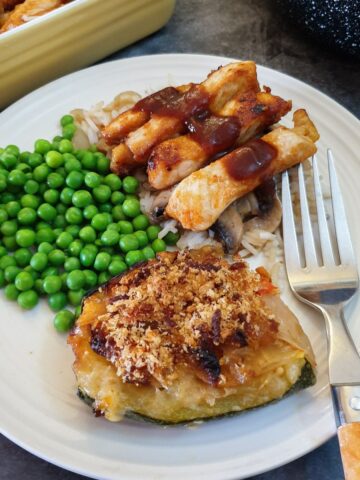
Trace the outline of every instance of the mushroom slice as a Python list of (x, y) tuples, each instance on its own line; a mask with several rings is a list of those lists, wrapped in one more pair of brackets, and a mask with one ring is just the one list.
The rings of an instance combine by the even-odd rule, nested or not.
[(255, 230), (264, 230), (273, 233), (277, 229), (280, 224), (282, 216), (282, 206), (280, 201), (277, 195), (276, 195), (273, 201), (272, 207), (264, 213), (252, 218), (244, 223), (243, 227), (244, 233)]
[(243, 232), (243, 221), (236, 201), (225, 210), (215, 223), (212, 228), (215, 233), (216, 238), (222, 243), (226, 252), (230, 254), (234, 254), (240, 249)]

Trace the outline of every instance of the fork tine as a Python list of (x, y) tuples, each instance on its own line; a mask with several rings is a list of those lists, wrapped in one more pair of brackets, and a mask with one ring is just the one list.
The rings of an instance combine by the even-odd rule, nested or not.
[(313, 163), (313, 178), (315, 194), (317, 213), (321, 248), (321, 252), (324, 265), (334, 264), (334, 258), (326, 216), (322, 191), (317, 161), (317, 159), (314, 155), (312, 165)]
[(296, 268), (301, 268), (297, 237), (294, 219), (289, 181), (289, 176), (286, 170), (282, 175), (282, 197), (283, 219), (283, 224), (284, 250), (286, 265), (287, 269)]
[(335, 168), (333, 155), (330, 149), (328, 149), (327, 154), (329, 171), (331, 195), (332, 197), (332, 204), (336, 235), (337, 242), (341, 263), (346, 264), (355, 264), (355, 257), (352, 245), (342, 197)]
[(302, 222), (303, 238), (306, 266), (310, 267), (313, 266), (317, 266), (318, 264), (313, 234), (310, 215), (308, 203), (303, 169), (303, 165), (301, 163), (298, 168), (299, 182), (299, 186), (300, 202)]

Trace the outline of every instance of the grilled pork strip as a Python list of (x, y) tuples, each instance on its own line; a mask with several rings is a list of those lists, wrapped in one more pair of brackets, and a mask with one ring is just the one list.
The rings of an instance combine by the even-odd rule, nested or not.
[(203, 168), (193, 173), (179, 183), (172, 193), (165, 211), (171, 217), (179, 221), (183, 228), (198, 231), (205, 230), (211, 226), (231, 203), (254, 189), (267, 179), (305, 160), (316, 152), (315, 142), (319, 137), (317, 130), (304, 110), (297, 110), (293, 115), (294, 129), (279, 127), (259, 139), (251, 140), (244, 145)]

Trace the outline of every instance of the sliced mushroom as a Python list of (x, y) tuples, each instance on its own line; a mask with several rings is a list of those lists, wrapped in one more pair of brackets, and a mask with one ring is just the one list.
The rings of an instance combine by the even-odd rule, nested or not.
[(237, 252), (241, 245), (241, 241), (243, 234), (243, 224), (242, 215), (239, 211), (237, 203), (236, 201), (225, 210), (212, 227), (212, 229), (215, 233), (216, 238), (222, 243), (227, 253), (233, 254)]
[(251, 230), (264, 230), (273, 233), (277, 229), (280, 224), (282, 216), (282, 208), (281, 203), (279, 199), (276, 194), (274, 199), (272, 207), (264, 213), (257, 216), (249, 220), (244, 223), (243, 228), (244, 233)]

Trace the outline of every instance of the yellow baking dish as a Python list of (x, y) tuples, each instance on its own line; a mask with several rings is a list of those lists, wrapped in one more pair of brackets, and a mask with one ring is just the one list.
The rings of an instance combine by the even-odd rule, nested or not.
[(86, 66), (150, 34), (163, 26), (169, 20), (174, 8), (175, 0), (74, 0), (68, 4), (40, 17), (0, 35), (0, 108), (4, 107), (24, 94), (45, 83), (60, 76)]

